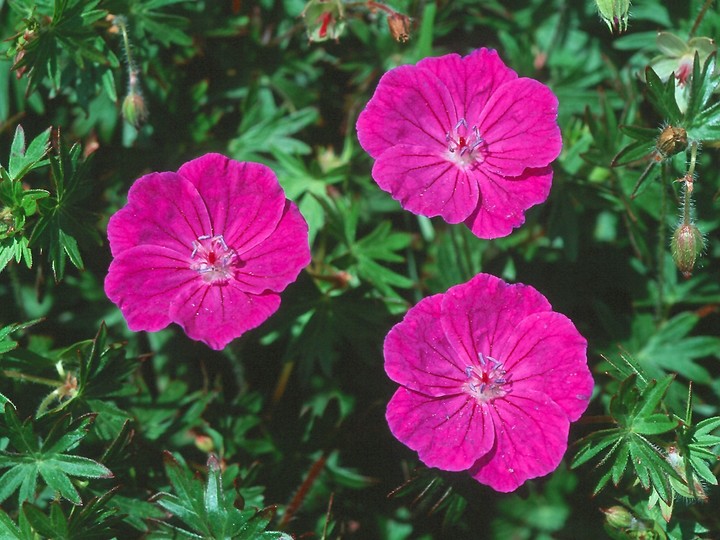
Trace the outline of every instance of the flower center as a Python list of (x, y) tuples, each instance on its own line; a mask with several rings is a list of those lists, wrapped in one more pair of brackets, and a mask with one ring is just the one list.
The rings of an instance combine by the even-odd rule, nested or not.
[(461, 118), (455, 126), (453, 130), (446, 133), (446, 141), (448, 144), (448, 150), (454, 161), (459, 161), (463, 163), (469, 163), (473, 162), (479, 157), (480, 152), (475, 150), (485, 141), (480, 134), (477, 126), (473, 126), (470, 129), (465, 119)]
[(465, 372), (467, 379), (462, 386), (463, 391), (473, 397), (479, 402), (486, 402), (503, 396), (510, 392), (510, 388), (511, 384), (510, 377), (503, 368), (503, 364), (499, 361), (489, 356), (484, 356), (481, 352), (479, 355), (479, 365), (467, 366)]
[(688, 81), (692, 74), (693, 63), (693, 59), (688, 60), (681, 62), (678, 68), (675, 72), (675, 76), (678, 82), (677, 81), (678, 86), (682, 87), (686, 85)]
[(229, 248), (225, 242), (222, 235), (217, 235), (212, 237), (209, 235), (202, 235), (192, 243), (193, 250), (191, 256), (192, 261), (190, 268), (200, 274), (205, 282), (210, 284), (225, 283), (234, 275), (233, 268), (234, 263), (237, 256), (233, 249)]

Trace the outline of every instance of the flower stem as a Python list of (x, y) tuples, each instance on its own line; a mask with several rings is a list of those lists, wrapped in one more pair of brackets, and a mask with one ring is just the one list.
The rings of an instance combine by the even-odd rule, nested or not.
[(40, 377), (30, 375), (20, 372), (12, 370), (1, 370), (0, 373), (6, 377), (34, 383), (41, 384), (48, 386), (57, 387), (61, 385), (62, 383), (56, 380)]
[(313, 464), (310, 468), (305, 479), (290, 502), (287, 506), (284, 514), (278, 526), (281, 530), (285, 528), (295, 514), (300, 508), (310, 489), (321, 472), (324, 468), (328, 457), (323, 453)]
[(703, 6), (697, 16), (694, 23), (692, 28), (689, 34), (689, 38), (692, 38), (695, 34), (705, 15), (707, 11), (712, 4), (714, 0), (707, 0)]
[(115, 16), (115, 22), (119, 29), (122, 36), (123, 44), (123, 48), (125, 53), (125, 57), (128, 65), (129, 71), (131, 72), (135, 71), (135, 64), (132, 55), (131, 47), (129, 38), (127, 30), (127, 25), (126, 20), (124, 16)]
[(683, 225), (690, 225), (691, 221), (690, 210), (691, 210), (692, 190), (692, 183), (693, 181), (697, 155), (697, 142), (693, 141), (691, 148), (691, 155), (689, 168), (684, 178), (683, 187), (684, 190), (683, 195)]
[(459, 231), (459, 227), (452, 227), (450, 231), (450, 236), (456, 261), (457, 267), (461, 275), (463, 281), (464, 281), (470, 278), (470, 270), (468, 267), (467, 262), (463, 256), (465, 252), (461, 245), (464, 239), (458, 239)]
[(286, 390), (295, 364), (293, 360), (285, 363), (279, 376), (271, 400), (273, 405), (279, 402)]

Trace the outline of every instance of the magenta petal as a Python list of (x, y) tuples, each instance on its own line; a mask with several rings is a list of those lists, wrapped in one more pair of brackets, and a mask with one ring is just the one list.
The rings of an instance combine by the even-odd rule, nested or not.
[(466, 379), (465, 370), (466, 365), (459, 362), (444, 333), (442, 326), (438, 324), (441, 312), (442, 295), (435, 295), (422, 300), (406, 314), (404, 319), (390, 330), (384, 343), (385, 370), (392, 380), (410, 389), (419, 391), (429, 396), (443, 396), (457, 393)]
[(466, 470), (493, 447), (494, 429), (486, 408), (478, 406), (473, 399), (464, 394), (447, 398), (430, 397), (401, 387), (394, 395), (388, 404), (386, 416), (390, 430), (396, 438), (418, 453), (420, 460), (428, 466), (451, 471)]
[(481, 48), (464, 57), (455, 54), (451, 54), (439, 57), (432, 57), (421, 60), (416, 66), (432, 72), (444, 83), (455, 100), (459, 117), (465, 118), (470, 126), (475, 125), (491, 95), (503, 84), (517, 78), (516, 73), (504, 64), (495, 50)]
[(478, 122), (479, 131), (487, 144), (483, 169), (494, 171), (503, 176), (519, 176), (527, 167), (545, 167), (559, 155), (562, 147), (562, 142), (559, 128), (557, 124), (557, 99), (549, 88), (535, 80), (526, 78), (520, 78), (500, 86), (485, 106)]
[(432, 217), (440, 215), (449, 223), (458, 223), (465, 220), (476, 208), (479, 195), (477, 181), (462, 168), (442, 157), (441, 153), (420, 146), (398, 145), (387, 150), (379, 156), (372, 170), (373, 177), (380, 187), (391, 194), (405, 209), (416, 214)]
[(113, 215), (109, 221), (107, 230), (111, 251), (114, 256), (127, 249), (146, 244), (166, 247), (189, 256), (193, 250), (192, 241), (209, 230), (209, 218), (207, 210), (195, 187), (176, 173), (166, 172), (149, 174), (138, 179), (128, 191), (128, 204)]
[(373, 96), (359, 116), (357, 123), (358, 138), (361, 145), (373, 158), (378, 158), (385, 150), (399, 144), (406, 144), (441, 150), (447, 148), (446, 135), (460, 119), (456, 111), (454, 102), (446, 88), (433, 73), (414, 66), (401, 66), (386, 73), (380, 80)]
[(275, 229), (284, 209), (285, 197), (275, 175), (269, 167), (258, 163), (238, 162), (219, 154), (207, 154), (184, 164), (177, 172), (194, 184), (205, 203), (212, 220), (212, 229), (204, 232), (212, 236), (222, 235), (226, 243), (240, 254), (265, 240)]
[(512, 392), (500, 400), (493, 401), (491, 417), (496, 429), (496, 439), (494, 448), (477, 462), (469, 471), (474, 478), (500, 492), (512, 492), (527, 480), (545, 475), (555, 470), (559, 464), (567, 448), (569, 421), (563, 410), (547, 396), (539, 392), (518, 390), (514, 387)]
[(104, 284), (106, 296), (121, 309), (131, 331), (157, 331), (167, 326), (172, 320), (169, 314), (170, 304), (183, 289), (200, 280), (196, 272), (189, 270), (189, 258), (180, 256), (173, 250), (158, 246), (142, 245), (120, 252), (112, 261)]
[(547, 300), (533, 288), (525, 285), (509, 285), (497, 277), (487, 274), (478, 274), (469, 282), (450, 288), (444, 296), (440, 321), (449, 341), (460, 357), (468, 359), (468, 366), (476, 363), (480, 354), (496, 358), (499, 350), (498, 346), (506, 342), (518, 323), (531, 313), (549, 311), (551, 307)]
[(257, 294), (267, 291), (281, 292), (287, 285), (295, 280), (302, 269), (309, 264), (311, 256), (308, 241), (308, 228), (307, 224), (294, 203), (287, 201), (285, 205), (285, 210), (275, 230), (260, 244), (241, 255), (242, 265), (236, 273), (235, 278), (245, 292)]
[(505, 359), (504, 367), (513, 374), (513, 384), (540, 391), (547, 395), (560, 406), (571, 421), (576, 421), (587, 408), (592, 392), (593, 380), (587, 365), (587, 342), (579, 333), (571, 321), (563, 315), (555, 312), (533, 313), (518, 324), (505, 343), (498, 347), (498, 355)]
[(506, 236), (516, 227), (520, 226), (525, 220), (524, 212), (532, 206), (546, 200), (551, 187), (553, 174), (550, 166), (542, 169), (527, 169), (520, 177), (506, 178), (484, 170), (475, 173), (480, 179), (481, 189), (480, 202), (473, 213), (465, 220), (465, 223), (477, 237), (489, 239)]
[(190, 339), (202, 341), (215, 350), (221, 350), (231, 341), (249, 330), (258, 326), (277, 310), (280, 304), (280, 296), (272, 293), (261, 295), (246, 294), (235, 282), (231, 281), (224, 286), (208, 285), (197, 279), (192, 285), (184, 288), (171, 305), (169, 315), (172, 321), (180, 324)]

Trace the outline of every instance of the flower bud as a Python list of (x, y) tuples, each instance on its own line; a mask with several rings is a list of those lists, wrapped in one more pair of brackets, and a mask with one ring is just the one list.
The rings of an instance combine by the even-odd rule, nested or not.
[(599, 14), (602, 19), (608, 26), (611, 32), (616, 32), (621, 33), (627, 30), (627, 24), (630, 5), (630, 0), (596, 0), (596, 4)]
[(215, 451), (215, 446), (213, 440), (209, 436), (202, 434), (196, 434), (194, 438), (194, 442), (196, 447), (203, 452), (209, 453)]
[(605, 515), (607, 524), (614, 529), (626, 529), (633, 523), (634, 519), (631, 513), (627, 509), (622, 506), (617, 505), (615, 506), (601, 510)]
[(343, 5), (341, 0), (309, 0), (302, 13), (305, 23), (309, 40), (318, 42), (333, 39), (338, 39), (344, 30), (345, 24), (343, 17)]
[(410, 18), (398, 12), (392, 13), (394, 14), (388, 15), (387, 20), (391, 34), (396, 41), (404, 43), (408, 41), (410, 30)]
[(687, 150), (688, 144), (688, 138), (686, 130), (680, 127), (676, 127), (668, 125), (663, 130), (657, 139), (656, 146), (657, 151), (665, 158), (669, 157)]
[(132, 124), (135, 128), (139, 128), (143, 124), (147, 117), (148, 113), (144, 99), (139, 91), (132, 89), (124, 99), (121, 110), (123, 116), (128, 123)]
[(10, 236), (14, 233), (15, 229), (14, 224), (15, 222), (11, 207), (4, 207), (0, 209), (0, 239), (2, 239)]
[(696, 261), (704, 249), (704, 240), (701, 232), (694, 224), (688, 223), (682, 223), (677, 228), (672, 236), (671, 245), (671, 251), (672, 257), (677, 267), (686, 279), (690, 277)]

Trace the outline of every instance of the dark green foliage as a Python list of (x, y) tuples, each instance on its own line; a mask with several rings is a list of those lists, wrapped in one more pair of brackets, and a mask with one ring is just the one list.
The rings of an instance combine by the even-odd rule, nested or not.
[[(720, 80), (716, 54), (675, 57), (658, 48), (657, 32), (671, 32), (691, 51), (690, 38), (720, 36), (720, 11), (706, 0), (633, 2), (625, 35), (610, 35), (593, 3), (555, 0), (332, 2), (334, 39), (320, 40), (322, 20), (304, 20), (305, 0), (212, 1), (206, 0), (0, 0), (0, 538), (374, 538), (387, 540), (450, 538), (642, 538), (685, 540), (718, 537), (718, 457), (720, 450), (720, 282), (719, 213)], [(596, 383), (589, 410), (571, 429), (568, 455), (552, 476), (529, 481), (514, 494), (499, 494), (461, 474), (424, 468), (387, 430), (384, 409), (396, 387), (383, 372), (382, 339), (413, 303), (473, 277), (481, 271), (535, 287), (588, 338), (588, 358)], [(132, 333), (102, 288), (111, 257), (105, 237), (106, 221), (125, 203), (132, 180), (151, 171), (171, 171), (208, 151), (268, 164), (308, 222), (313, 262), (282, 295), (282, 306), (274, 316), (218, 353), (190, 340), (174, 325), (157, 333)], [(394, 66), (452, 52), (463, 54), (481, 46), (495, 48), (511, 69), (549, 85), (558, 97), (564, 151), (556, 161), (550, 199), (527, 212), (526, 223), (504, 239), (480, 240), (464, 227), (408, 214), (371, 179), (372, 160), (360, 147), (353, 126), (383, 73)], [(706, 246), (685, 278), (672, 263), (670, 239), (687, 210)], [(396, 42), (387, 24), (391, 15), (410, 17), (408, 42)], [(684, 76), (663, 76), (668, 63), (685, 68)], [(311, 13), (324, 14), (330, 4), (315, 1)]]
[(160, 492), (154, 498), (162, 508), (178, 519), (183, 525), (174, 525), (168, 522), (161, 523), (167, 532), (154, 532), (151, 538), (231, 538), (241, 540), (290, 540), (290, 536), (277, 532), (264, 531), (275, 513), (273, 508), (259, 509), (243, 509), (244, 504), (237, 493), (223, 488), (220, 467), (217, 457), (211, 454), (207, 463), (207, 480), (204, 484), (170, 454), (166, 453), (163, 458), (167, 476), (173, 488), (174, 494)]
[(66, 453), (75, 448), (86, 435), (94, 419), (94, 415), (85, 415), (73, 421), (69, 415), (61, 416), (52, 424), (48, 436), (40, 442), (30, 421), (20, 422), (14, 407), (6, 404), (1, 434), (8, 439), (10, 451), (4, 450), (0, 456), (0, 468), (9, 468), (0, 478), (0, 502), (5, 500), (19, 488), (19, 502), (34, 500), (39, 479), (61, 497), (77, 505), (82, 503), (78, 492), (70, 478), (112, 478), (112, 472), (101, 464), (88, 458)]

